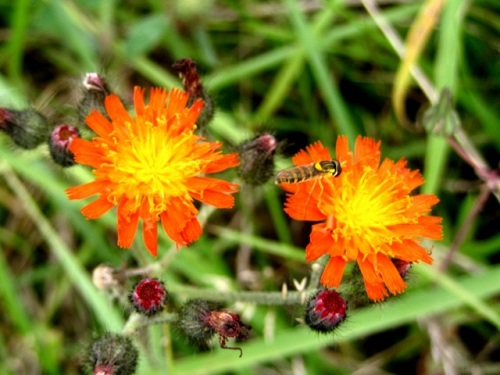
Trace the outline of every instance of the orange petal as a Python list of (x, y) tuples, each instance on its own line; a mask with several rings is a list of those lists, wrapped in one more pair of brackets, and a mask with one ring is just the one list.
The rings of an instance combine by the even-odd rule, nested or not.
[(437, 240), (442, 240), (443, 235), (442, 231), (442, 227), (440, 224), (443, 218), (434, 216), (421, 216), (418, 220), (418, 224), (400, 224), (396, 225), (388, 226), (389, 229), (399, 236), (410, 238), (421, 237)]
[(345, 164), (346, 163), (352, 165), (353, 163), (353, 155), (351, 151), (349, 149), (348, 140), (346, 136), (339, 136), (337, 137), (336, 146), (336, 158), (342, 165), (343, 168)]
[(87, 198), (93, 195), (98, 194), (103, 192), (109, 184), (109, 181), (96, 180), (77, 186), (69, 188), (65, 191), (67, 196), (69, 200), (82, 199)]
[(411, 210), (414, 214), (422, 215), (426, 214), (430, 212), (433, 205), (437, 204), (439, 202), (439, 198), (432, 194), (419, 194), (421, 195), (412, 196), (411, 201), (412, 205)]
[[(163, 111), (167, 100), (175, 100), (174, 95), (170, 92), (162, 88), (156, 88), (152, 87), (150, 90), (150, 94), (149, 103), (148, 109), (153, 112), (149, 115), (155, 118), (160, 115), (159, 111)], [(184, 109), (186, 101), (183, 101), (183, 103), (179, 105), (178, 110), (179, 113)], [(170, 98), (169, 96), (170, 93)]]
[(331, 160), (330, 152), (319, 140), (311, 145), (306, 147), (306, 150), (301, 150), (292, 158), (292, 162), (296, 165), (302, 165), (324, 160)]
[[(107, 96), (104, 102), (105, 107), (108, 114), (112, 121), (123, 122), (133, 122), (132, 118), (126, 109), (117, 95), (113, 94)], [(102, 134), (98, 133), (102, 136), (107, 136), (110, 132)]]
[(383, 281), (388, 290), (393, 294), (402, 293), (406, 288), (406, 284), (399, 273), (393, 262), (385, 255), (380, 253), (376, 255), (377, 259), (377, 267)]
[(315, 221), (326, 220), (326, 215), (321, 212), (318, 207), (318, 194), (315, 193), (316, 191), (313, 186), (317, 180), (314, 181), (309, 181), (298, 184), (288, 184), (291, 185), (297, 185), (295, 192), (295, 194), (288, 194), (284, 210), (289, 216), (296, 220)]
[(184, 241), (188, 244), (198, 239), (201, 235), (202, 234), (202, 230), (201, 226), (196, 217), (193, 217), (191, 221), (188, 222), (183, 230), (182, 229), (181, 235)]
[(195, 218), (197, 211), (190, 201), (179, 198), (173, 198), (167, 208), (160, 216), (162, 225), (168, 236), (178, 244), (184, 246), (188, 244), (188, 243), (182, 234), (188, 224)]
[(346, 264), (346, 261), (340, 257), (331, 257), (326, 266), (321, 277), (321, 282), (324, 286), (334, 288), (338, 288), (342, 279)]
[(139, 211), (132, 212), (126, 208), (130, 205), (127, 199), (124, 199), (118, 204), (117, 215), (118, 246), (126, 248), (130, 248), (133, 242), (135, 235), (137, 231), (139, 219)]
[(316, 224), (312, 226), (312, 230), (310, 236), (310, 241), (306, 248), (306, 261), (311, 262), (316, 260), (320, 257), (328, 253), (334, 242), (330, 231), (325, 228), (325, 224), (321, 223), (322, 224)]
[(369, 298), (374, 301), (380, 301), (389, 295), (383, 283), (382, 279), (375, 269), (376, 268), (368, 256), (364, 261), (361, 257), (358, 257), (358, 265), (364, 280), (366, 291)]
[(81, 213), (88, 219), (94, 219), (98, 218), (114, 207), (114, 204), (110, 202), (104, 197), (99, 197), (98, 199), (85, 206), (81, 209)]
[(371, 167), (372, 169), (376, 169), (379, 166), (380, 162), (381, 153), (380, 149), (381, 141), (377, 142), (373, 139), (368, 137), (357, 136), (355, 144), (355, 153), (354, 157), (355, 163), (360, 163), (361, 165)]
[(412, 262), (416, 262), (420, 261), (424, 262), (428, 264), (432, 264), (433, 260), (429, 253), (422, 247), (416, 243), (412, 240), (403, 240), (401, 243), (395, 242), (391, 245), (391, 251), (394, 257), (405, 261)]
[(135, 86), (134, 89), (133, 97), (134, 107), (136, 115), (138, 118), (143, 116), (144, 114), (145, 109), (144, 96), (145, 91), (142, 87)]
[(209, 204), (218, 208), (232, 208), (234, 204), (234, 196), (228, 195), (237, 192), (238, 185), (221, 180), (212, 178), (196, 176), (197, 177), (190, 178), (187, 183), (191, 196), (196, 199), (207, 204)]
[[(98, 135), (102, 137), (106, 137), (113, 129), (112, 123), (102, 114), (95, 110), (94, 109), (87, 117), (85, 121), (88, 126)], [(71, 144), (70, 149), (73, 147)]]
[(156, 257), (158, 248), (158, 229), (157, 220), (151, 218), (143, 220), (142, 234), (143, 232), (143, 239), (146, 247), (152, 256)]
[(232, 153), (234, 154), (228, 154), (223, 156), (215, 161), (209, 163), (206, 168), (205, 173), (209, 174), (219, 172), (238, 165), (239, 163), (238, 154), (236, 153)]

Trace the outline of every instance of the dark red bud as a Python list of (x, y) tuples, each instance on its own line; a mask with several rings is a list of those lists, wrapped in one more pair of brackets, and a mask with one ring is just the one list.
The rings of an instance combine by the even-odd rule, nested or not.
[(395, 266), (399, 273), (402, 278), (405, 279), (409, 272), (411, 268), (412, 263), (410, 262), (399, 259), (393, 258), (391, 260)]
[(138, 312), (150, 316), (156, 314), (164, 308), (168, 295), (163, 283), (157, 279), (153, 278), (145, 278), (136, 284), (130, 296), (130, 300)]
[(310, 297), (305, 306), (305, 323), (313, 330), (323, 333), (328, 333), (332, 331), (340, 325), (345, 320), (347, 307), (346, 303), (339, 293), (334, 290), (328, 289), (320, 290)]

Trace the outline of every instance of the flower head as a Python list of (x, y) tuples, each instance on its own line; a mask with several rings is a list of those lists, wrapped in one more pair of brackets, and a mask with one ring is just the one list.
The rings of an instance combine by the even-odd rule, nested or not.
[[(380, 142), (364, 137), (357, 137), (354, 151), (350, 151), (346, 136), (339, 136), (336, 145), (336, 157), (342, 167), (342, 172), (338, 177), (324, 176), (299, 183), (281, 184), (289, 193), (284, 210), (295, 220), (322, 221), (313, 226), (306, 252), (306, 261), (311, 262), (326, 254), (331, 256), (320, 279), (325, 287), (338, 288), (346, 265), (349, 261), (356, 261), (362, 274), (368, 297), (375, 301), (383, 300), (389, 293), (396, 294), (404, 291), (406, 284), (391, 259), (395, 258), (408, 262), (419, 262), (432, 263), (432, 258), (420, 244), (421, 238), (442, 239), (441, 217), (425, 216), (439, 200), (435, 195), (425, 194), (410, 196), (410, 192), (425, 182), (420, 173), (405, 167), (407, 163), (403, 158), (396, 162), (386, 159), (381, 163)], [(319, 141), (294, 156), (293, 161), (296, 166), (332, 159), (328, 150)]]
[(105, 106), (109, 120), (101, 113), (94, 111), (86, 119), (88, 126), (98, 135), (90, 141), (78, 138), (73, 141), (70, 147), (77, 163), (88, 165), (94, 168), (95, 181), (67, 189), (68, 199), (82, 199), (98, 194), (98, 198), (81, 209), (88, 220), (98, 218), (113, 207), (117, 205), (118, 246), (127, 248), (131, 247), (140, 218), (143, 222), (142, 231), (145, 244), (151, 255), (157, 256), (157, 220), (161, 223), (168, 236), (179, 245), (185, 246), (198, 238), (203, 231), (196, 217), (197, 210), (192, 201), (196, 200), (221, 208), (232, 208), (235, 199), (230, 195), (237, 191), (237, 185), (205, 176), (238, 165), (237, 154), (223, 155), (219, 150), (221, 143), (208, 141), (194, 134), (195, 122), (203, 107), (202, 100), (196, 100), (190, 108), (186, 108), (188, 94), (180, 90), (151, 89), (149, 104), (145, 104), (143, 89), (136, 87), (134, 91), (135, 116), (130, 115), (116, 95), (108, 95), (105, 100)]

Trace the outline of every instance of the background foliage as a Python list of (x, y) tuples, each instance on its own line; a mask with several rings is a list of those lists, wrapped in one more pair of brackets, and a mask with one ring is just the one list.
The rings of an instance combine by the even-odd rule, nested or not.
[[(159, 324), (142, 329), (136, 337), (142, 352), (138, 374), (193, 374), (236, 373), (240, 374), (391, 373), (500, 373), (500, 265), (499, 205), (494, 196), (485, 194), (484, 186), (468, 163), (455, 153), (441, 136), (426, 135), (419, 120), (430, 99), (420, 85), (410, 84), (400, 97), (391, 98), (403, 63), (375, 21), (383, 19), (403, 41), (413, 26), (423, 40), (407, 45), (407, 56), (413, 55), (436, 93), (448, 86), (454, 95), (464, 131), (492, 168), (498, 168), (500, 101), (500, 3), (496, 0), (447, 0), (435, 23), (428, 17), (419, 20), (420, 11), (441, 1), (378, 1), (378, 11), (370, 15), (360, 1), (214, 1), (20, 0), (0, 3), (0, 106), (19, 109), (33, 106), (48, 116), (53, 123), (77, 123), (78, 88), (85, 72), (101, 72), (123, 99), (130, 100), (133, 85), (173, 87), (180, 84), (170, 64), (185, 56), (197, 61), (206, 88), (216, 99), (218, 113), (206, 133), (231, 145), (262, 131), (271, 131), (282, 144), (278, 168), (290, 165), (289, 157), (302, 147), (319, 139), (333, 149), (337, 134), (366, 135), (382, 140), (383, 156), (409, 159), (410, 167), (422, 169), (427, 182), (422, 190), (437, 194), (441, 200), (434, 213), (443, 217), (445, 240), (433, 245), (434, 266), (415, 267), (408, 292), (388, 303), (350, 312), (349, 319), (335, 335), (321, 336), (312, 333), (294, 320), (302, 314), (299, 307), (282, 308), (240, 303), (233, 307), (253, 326), (252, 338), (242, 346), (244, 355), (218, 349), (196, 354), (174, 328)], [(119, 303), (135, 280), (130, 280), (113, 303), (91, 285), (92, 270), (102, 262), (117, 267), (137, 267), (153, 263), (139, 239), (132, 250), (117, 249), (114, 212), (88, 223), (79, 212), (82, 202), (68, 202), (63, 189), (89, 179), (86, 168), (63, 169), (51, 163), (46, 146), (30, 152), (17, 150), (5, 134), (0, 134), (0, 325), (0, 372), (7, 374), (79, 374), (85, 347), (97, 332), (122, 330), (130, 308)], [(171, 293), (173, 306), (198, 293), (196, 287), (225, 291), (245, 289), (279, 291), (284, 282), (293, 290), (293, 281), (310, 275), (302, 251), (308, 240), (309, 224), (290, 221), (282, 212), (283, 193), (271, 182), (255, 191), (243, 186), (236, 209), (209, 215), (203, 238), (188, 248), (175, 250), (162, 233), (160, 241), (161, 275)], [(392, 105), (399, 100), (408, 118), (404, 123), (396, 119)], [(449, 253), (452, 261), (444, 273), (437, 270)]]

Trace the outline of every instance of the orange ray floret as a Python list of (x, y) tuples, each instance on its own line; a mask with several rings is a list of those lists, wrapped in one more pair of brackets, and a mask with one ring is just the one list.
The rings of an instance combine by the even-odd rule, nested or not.
[[(336, 177), (327, 176), (317, 179), (296, 183), (280, 185), (289, 193), (285, 205), (285, 212), (294, 219), (320, 221), (312, 227), (309, 244), (306, 248), (306, 261), (311, 262), (326, 254), (331, 257), (321, 277), (321, 283), (327, 287), (339, 287), (347, 261), (356, 261), (363, 277), (368, 297), (375, 301), (383, 300), (387, 295), (404, 292), (406, 285), (391, 259), (399, 259), (410, 262), (432, 263), (432, 258), (420, 244), (421, 238), (442, 239), (441, 217), (425, 216), (439, 200), (436, 196), (428, 194), (410, 195), (413, 190), (425, 182), (418, 170), (410, 170), (404, 158), (396, 162), (386, 159), (381, 162), (381, 143), (366, 137), (357, 137), (353, 152), (349, 148), (347, 138), (339, 135), (336, 146), (336, 159), (341, 163), (342, 173)], [(332, 159), (328, 150), (319, 141), (298, 153), (292, 160), (296, 166)]]
[(206, 176), (238, 165), (237, 154), (223, 155), (220, 151), (221, 143), (208, 141), (194, 134), (195, 123), (203, 108), (203, 102), (199, 99), (187, 108), (188, 94), (178, 89), (167, 90), (156, 88), (151, 89), (149, 103), (144, 102), (144, 89), (136, 87), (134, 91), (134, 102), (135, 116), (130, 115), (116, 95), (110, 95), (105, 100), (106, 116), (94, 110), (87, 118), (86, 123), (97, 134), (91, 141), (76, 138), (69, 149), (74, 153), (75, 162), (93, 167), (94, 181), (67, 189), (68, 199), (83, 199), (98, 194), (98, 198), (81, 209), (87, 219), (96, 219), (116, 205), (117, 213), (118, 246), (127, 248), (131, 247), (141, 218), (143, 238), (146, 246), (152, 255), (157, 256), (157, 229), (159, 221), (170, 238), (179, 245), (185, 246), (194, 241), (201, 235), (202, 229), (196, 217), (198, 211), (192, 201), (197, 200), (221, 208), (231, 208), (235, 202), (233, 196), (239, 185)]

